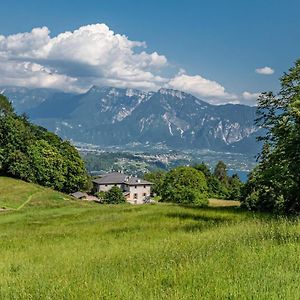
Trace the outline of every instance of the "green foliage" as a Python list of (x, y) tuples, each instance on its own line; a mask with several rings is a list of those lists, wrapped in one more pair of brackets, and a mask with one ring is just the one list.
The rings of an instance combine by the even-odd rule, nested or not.
[[(226, 166), (223, 162), (219, 162), (217, 168), (217, 174), (222, 174), (222, 181), (214, 174), (210, 170), (207, 165), (203, 163), (196, 165), (192, 168), (182, 167), (184, 169), (177, 168), (168, 172), (158, 171), (145, 174), (144, 178), (149, 181), (153, 182), (152, 192), (159, 197), (165, 198), (162, 201), (166, 201), (182, 203), (196, 203), (198, 199), (204, 199), (208, 197), (213, 198), (233, 200), (240, 200), (241, 194), (241, 189), (243, 185), (236, 173), (232, 176), (227, 176)], [(202, 189), (199, 189), (192, 184), (190, 182), (193, 177), (198, 178), (197, 173), (202, 177), (204, 176), (206, 183), (206, 189), (204, 193)], [(182, 173), (179, 178), (186, 180), (188, 183), (182, 181), (174, 180), (174, 173), (179, 173), (178, 169)], [(177, 184), (176, 191), (172, 189), (172, 184)], [(190, 170), (194, 169), (192, 173), (186, 172), (186, 170)], [(200, 193), (204, 195), (204, 197), (200, 197)], [(224, 169), (226, 172), (226, 177), (224, 174)]]
[(202, 172), (205, 176), (207, 180), (208, 179), (212, 177), (213, 177), (213, 176), (208, 166), (203, 162), (200, 164), (198, 164), (194, 166), (195, 169)]
[(102, 191), (95, 193), (95, 196), (99, 199), (103, 201), (104, 201), (106, 196), (106, 192)]
[(264, 129), (266, 134), (258, 139), (264, 141), (264, 146), (259, 158), (259, 162), (258, 166), (252, 173), (243, 193), (243, 205), (252, 209), (261, 210), (279, 213), (300, 213), (300, 174), (299, 170), (300, 162), (300, 59), (281, 79), (281, 89), (277, 96), (272, 93), (264, 93), (259, 97), (256, 123)]
[(227, 185), (228, 181), (227, 173), (227, 169), (226, 165), (223, 161), (219, 161), (215, 167), (214, 172), (214, 176), (220, 181), (224, 184)]
[(241, 196), (241, 190), (243, 186), (243, 184), (237, 174), (233, 174), (232, 176), (228, 178), (228, 199), (236, 200), (240, 200)]
[(43, 140), (39, 140), (34, 144), (30, 146), (28, 152), (31, 159), (31, 164), (34, 178), (37, 183), (48, 187), (52, 187), (58, 190), (62, 190), (66, 179), (64, 175), (66, 174), (67, 170), (64, 161), (63, 157), (57, 148), (50, 145), (47, 141)]
[(63, 156), (66, 169), (67, 179), (64, 185), (64, 189), (67, 191), (76, 190), (91, 190), (92, 186), (91, 178), (87, 175), (84, 162), (81, 158), (76, 149), (67, 141), (63, 141), (60, 145), (60, 151)]
[(87, 188), (89, 184), (88, 177), (83, 162), (75, 148), (68, 142), (64, 142), (56, 135), (47, 131), (43, 128), (33, 125), (28, 121), (26, 116), (18, 116), (14, 113), (10, 103), (4, 96), (0, 96), (0, 174), (11, 176), (56, 189), (68, 193)]
[(119, 187), (113, 186), (110, 190), (106, 192), (103, 199), (104, 203), (111, 204), (116, 204), (125, 203), (126, 201), (125, 197), (124, 197), (123, 193)]
[(214, 198), (233, 200), (240, 200), (241, 194), (241, 189), (243, 185), (239, 178), (237, 174), (233, 174), (232, 176), (227, 176), (227, 167), (223, 161), (219, 161), (215, 168), (213, 174), (205, 163), (194, 166), (195, 169), (201, 171), (205, 175), (207, 183), (208, 189), (209, 197)]
[(13, 106), (12, 105), (4, 95), (0, 94), (0, 116), (7, 115), (5, 114), (10, 114), (14, 112)]
[(153, 183), (151, 190), (152, 194), (160, 196), (162, 194), (163, 188), (164, 179), (166, 174), (166, 172), (162, 171), (157, 171), (153, 172), (144, 174), (144, 179)]
[(161, 195), (162, 197), (162, 201), (169, 202), (188, 204), (193, 204), (201, 206), (204, 206), (208, 204), (207, 183), (204, 174), (200, 171), (198, 171), (191, 167), (177, 167), (166, 174), (162, 187)]

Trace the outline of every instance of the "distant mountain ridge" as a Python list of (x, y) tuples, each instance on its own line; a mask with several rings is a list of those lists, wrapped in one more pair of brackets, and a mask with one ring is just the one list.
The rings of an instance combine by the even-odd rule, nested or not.
[(237, 105), (229, 104), (216, 106), (201, 100), (185, 92), (163, 88), (156, 92), (145, 92), (140, 90), (93, 86), (90, 90), (83, 94), (70, 94), (48, 89), (31, 89), (12, 87), (0, 89), (6, 95), (12, 100), (13, 104), (18, 112), (28, 114), (32, 121), (47, 128), (65, 138), (80, 142), (106, 146), (115, 145), (123, 146), (130, 143), (143, 143), (152, 144), (161, 143), (171, 148), (178, 149), (209, 149), (217, 151), (223, 151), (247, 153), (256, 153), (259, 145), (254, 141), (259, 129), (254, 126), (255, 112), (256, 108), (243, 105)]

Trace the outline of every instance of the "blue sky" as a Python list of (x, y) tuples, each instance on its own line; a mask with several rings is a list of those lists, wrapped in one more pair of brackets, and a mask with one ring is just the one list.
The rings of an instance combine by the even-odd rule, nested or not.
[[(9, 73), (6, 78), (17, 78), (18, 85), (28, 84), (38, 86), (39, 79), (44, 87), (53, 83), (67, 80), (62, 86), (69, 82), (71, 87), (78, 83), (78, 87), (84, 89), (90, 84), (125, 86), (149, 89), (154, 89), (160, 86), (182, 89), (215, 103), (232, 102), (253, 103), (255, 94), (267, 90), (276, 90), (279, 86), (279, 78), (300, 56), (300, 19), (298, 15), (300, 8), (300, 1), (289, 0), (285, 1), (274, 0), (254, 1), (231, 0), (197, 1), (192, 0), (178, 1), (155, 1), (116, 0), (104, 1), (77, 1), (38, 1), (34, 0), (22, 1), (11, 0), (1, 3), (0, 33), (6, 40), (2, 41), (2, 55), (8, 59), (10, 68), (21, 68), (20, 64), (16, 65), (11, 61), (26, 61), (42, 66), (44, 72), (59, 74), (58, 80), (51, 80), (40, 74), (29, 82), (25, 80), (21, 69), (17, 75)], [(148, 48), (137, 46), (136, 54), (145, 51), (149, 57), (143, 57), (141, 62), (137, 63), (137, 57), (125, 58), (127, 65), (123, 68), (134, 71), (135, 80), (127, 79), (133, 75), (117, 71), (113, 74), (108, 71), (114, 68), (111, 63), (98, 65), (95, 71), (95, 62), (79, 61), (72, 65), (73, 59), (67, 63), (56, 58), (53, 54), (36, 58), (22, 50), (5, 52), (8, 44), (7, 37), (18, 33), (29, 32), (34, 28), (46, 26), (50, 30), (49, 37), (53, 38), (66, 31), (73, 31), (83, 26), (104, 22), (115, 34), (126, 35), (128, 41), (145, 41)], [(259, 74), (254, 70), (267, 66), (273, 69), (275, 73), (267, 75)], [(166, 64), (161, 57), (160, 63), (153, 63), (154, 58), (149, 55), (154, 52), (166, 59)], [(204, 87), (205, 91), (197, 90), (197, 83), (209, 85)], [(217, 89), (216, 95), (205, 88)], [(248, 98), (241, 95), (246, 92), (250, 93)], [(33, 43), (26, 40), (27, 48)], [(143, 79), (135, 77), (139, 73)], [(221, 87), (226, 90), (222, 95)], [(1, 56), (1, 38), (0, 40), (0, 58)], [(120, 60), (118, 65), (125, 65)], [(104, 79), (97, 81), (97, 76)], [(73, 54), (77, 59), (79, 53)], [(1, 84), (11, 83), (7, 80)], [(112, 61), (115, 57), (107, 57)], [(81, 74), (78, 70), (82, 65)], [(29, 70), (36, 69), (35, 65)], [(100, 46), (98, 42), (94, 47)], [(92, 28), (93, 32), (98, 28)], [(147, 84), (147, 79), (151, 84)]]

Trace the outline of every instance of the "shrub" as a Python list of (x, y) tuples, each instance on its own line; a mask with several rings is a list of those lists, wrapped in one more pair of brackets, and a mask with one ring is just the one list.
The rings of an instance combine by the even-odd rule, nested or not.
[(126, 200), (121, 189), (115, 186), (114, 185), (109, 191), (105, 192), (104, 199), (103, 197), (103, 202), (109, 204), (116, 204), (125, 203), (126, 201)]
[(208, 202), (207, 183), (205, 177), (203, 173), (191, 167), (179, 167), (172, 170), (166, 174), (162, 187), (162, 201), (169, 202), (181, 203), (185, 204), (206, 205)]

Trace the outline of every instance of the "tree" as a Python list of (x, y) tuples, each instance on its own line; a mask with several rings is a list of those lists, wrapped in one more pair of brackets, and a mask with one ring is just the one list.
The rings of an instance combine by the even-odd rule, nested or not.
[(0, 94), (0, 116), (7, 115), (5, 114), (10, 114), (14, 112), (13, 106), (12, 105), (4, 95)]
[(219, 161), (216, 166), (214, 170), (214, 176), (223, 183), (227, 185), (228, 181), (227, 173), (227, 169), (226, 165), (223, 161)]
[(241, 190), (243, 186), (243, 184), (237, 174), (233, 174), (232, 176), (228, 178), (228, 199), (233, 200), (240, 200), (241, 198)]
[(65, 182), (67, 178), (65, 175), (67, 171), (66, 165), (64, 160), (62, 156), (56, 148), (50, 145), (47, 141), (42, 140), (38, 141), (29, 148), (29, 152), (31, 160), (31, 164), (35, 179), (36, 182), (42, 185), (53, 188), (59, 190), (63, 190)]
[(156, 196), (161, 196), (163, 187), (164, 180), (166, 173), (167, 172), (161, 171), (154, 171), (156, 172), (147, 173), (144, 175), (144, 179), (153, 183), (151, 190), (152, 193), (158, 195)]
[(77, 150), (67, 141), (63, 141), (60, 146), (60, 152), (64, 160), (66, 169), (67, 180), (64, 185), (63, 191), (69, 193), (83, 189), (86, 190), (90, 190), (92, 186), (91, 180), (86, 173), (85, 165)]
[(207, 178), (211, 178), (212, 176), (212, 174), (208, 166), (203, 162), (200, 164), (198, 164), (194, 166), (195, 169), (202, 172), (205, 176)]
[(119, 188), (115, 186), (110, 189), (110, 190), (106, 192), (104, 198), (106, 199), (103, 199), (105, 203), (110, 204), (117, 204), (124, 203), (126, 200), (120, 188)]
[(266, 134), (258, 139), (265, 143), (262, 151), (258, 158), (259, 164), (252, 173), (243, 191), (243, 205), (252, 209), (286, 213), (300, 213), (300, 109), (300, 60), (298, 60), (290, 70), (281, 77), (281, 90), (276, 96), (271, 92), (262, 94), (258, 99), (258, 103), (256, 124), (265, 130)]
[(169, 202), (181, 203), (186, 204), (196, 204), (194, 205), (204, 206), (208, 204), (208, 192), (207, 183), (205, 177), (203, 173), (191, 167), (177, 167), (166, 174), (162, 188), (162, 201)]
[[(225, 199), (229, 199), (229, 195), (230, 193), (228, 189), (228, 182), (227, 171), (225, 163), (220, 161), (215, 168), (214, 173), (212, 173), (206, 164), (202, 162), (201, 164), (194, 166), (195, 169), (202, 172), (205, 175), (207, 183), (209, 196), (215, 198)], [(224, 180), (219, 180), (223, 178), (227, 178)]]

